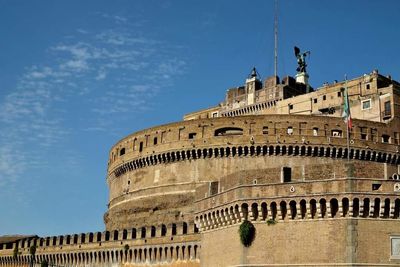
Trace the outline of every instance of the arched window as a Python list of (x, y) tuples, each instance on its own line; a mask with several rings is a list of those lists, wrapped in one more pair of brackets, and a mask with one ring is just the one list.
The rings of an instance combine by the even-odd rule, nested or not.
[(215, 129), (214, 136), (221, 136), (238, 135), (243, 135), (243, 129), (236, 127), (223, 127), (225, 128), (220, 128), (216, 130)]

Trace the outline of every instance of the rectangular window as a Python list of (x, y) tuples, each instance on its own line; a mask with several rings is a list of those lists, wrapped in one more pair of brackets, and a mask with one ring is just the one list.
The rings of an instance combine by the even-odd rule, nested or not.
[(384, 117), (390, 117), (391, 115), (391, 105), (390, 101), (386, 101), (384, 104)]
[(342, 130), (332, 130), (331, 132), (331, 136), (334, 137), (342, 137)]
[(326, 95), (323, 95), (323, 100), (326, 100)]
[(382, 143), (390, 143), (390, 136), (388, 135), (382, 135)]
[(338, 98), (339, 97), (341, 97), (341, 92), (339, 90), (337, 93)]
[(313, 129), (313, 136), (318, 136), (318, 129), (319, 128), (315, 127)]
[(293, 108), (293, 104), (289, 104), (289, 110), (292, 110)]
[(366, 127), (360, 127), (360, 139), (363, 140), (368, 140), (368, 128)]
[(306, 130), (307, 124), (306, 122), (300, 122), (299, 133), (300, 135), (304, 135), (306, 134)]
[(189, 133), (188, 138), (189, 139), (194, 139), (196, 137), (196, 133)]
[(318, 99), (316, 98), (312, 100), (314, 101), (312, 102), (317, 103), (318, 101)]
[(292, 177), (291, 176), (292, 172), (291, 174), (291, 168), (289, 167), (283, 167), (282, 170), (282, 182), (287, 183), (287, 182), (291, 182)]
[(263, 129), (262, 133), (264, 134), (268, 134), (268, 126), (264, 126)]
[(391, 245), (390, 243), (391, 251), (391, 259), (400, 259), (400, 236), (391, 236), (390, 239)]
[(213, 181), (215, 182), (210, 182), (209, 187), (209, 195), (212, 196), (218, 194), (219, 182), (217, 181)]
[(142, 152), (143, 150), (143, 142), (140, 142), (139, 147), (139, 152)]
[(371, 140), (375, 142), (377, 142), (377, 129), (375, 128), (371, 128)]
[(371, 108), (371, 99), (367, 99), (369, 100), (363, 100), (362, 103), (362, 110), (372, 109)]

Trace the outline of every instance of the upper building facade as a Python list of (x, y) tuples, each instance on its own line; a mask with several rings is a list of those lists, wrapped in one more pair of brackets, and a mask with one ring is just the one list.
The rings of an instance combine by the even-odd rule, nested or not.
[[(184, 115), (183, 121), (145, 129), (122, 138), (110, 149), (107, 173), (107, 182), (110, 191), (107, 211), (104, 216), (106, 230), (102, 232), (45, 237), (29, 236), (0, 244), (0, 265), (5, 266), (30, 262), (29, 248), (37, 245), (36, 261), (47, 260), (63, 266), (298, 266), (306, 265), (321, 266), (338, 264), (342, 266), (391, 266), (400, 264), (400, 117), (400, 83), (375, 71), (354, 79), (324, 85), (314, 90), (307, 82), (308, 75), (301, 73), (295, 77), (269, 78), (262, 82), (254, 69), (242, 86), (228, 90), (225, 99), (217, 106)], [(243, 222), (251, 222), (256, 232), (252, 245), (243, 246), (238, 232)], [(350, 130), (342, 119), (344, 97), (348, 91), (352, 126)]]

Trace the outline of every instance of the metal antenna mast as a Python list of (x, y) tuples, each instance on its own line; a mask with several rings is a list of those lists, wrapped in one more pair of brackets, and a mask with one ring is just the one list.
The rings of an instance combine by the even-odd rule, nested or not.
[(274, 76), (277, 77), (278, 61), (278, 0), (275, 0), (275, 7), (274, 26)]

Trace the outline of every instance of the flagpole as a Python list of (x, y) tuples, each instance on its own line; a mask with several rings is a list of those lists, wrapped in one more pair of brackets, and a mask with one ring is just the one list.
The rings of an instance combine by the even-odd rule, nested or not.
[[(348, 151), (347, 156), (347, 160), (350, 161), (350, 140), (349, 123), (349, 117), (346, 122), (347, 134), (347, 147)], [(345, 75), (345, 101), (347, 101), (348, 109), (350, 110), (349, 102), (349, 98), (347, 82), (347, 75)]]

